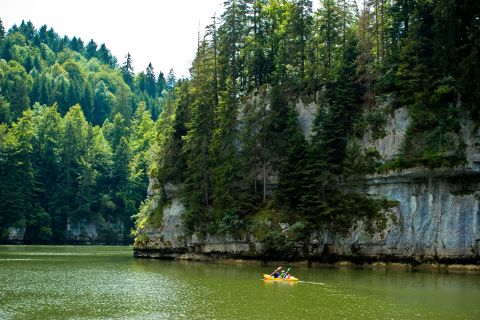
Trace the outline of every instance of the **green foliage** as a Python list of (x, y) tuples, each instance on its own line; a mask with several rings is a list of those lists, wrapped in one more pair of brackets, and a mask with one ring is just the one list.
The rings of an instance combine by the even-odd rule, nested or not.
[[(356, 220), (365, 220), (370, 231), (384, 224), (385, 210), (394, 205), (385, 200), (341, 192), (343, 178), (386, 170), (422, 165), (430, 168), (459, 166), (465, 163), (465, 143), (461, 138), (460, 118), (466, 111), (478, 121), (479, 46), (478, 1), (367, 1), (358, 13), (353, 1), (322, 0), (316, 13), (310, 0), (228, 0), (220, 20), (215, 17), (199, 41), (189, 80), (177, 80), (173, 71), (156, 76), (152, 65), (135, 75), (129, 53), (121, 68), (104, 43), (99, 45), (92, 40), (86, 44), (79, 38), (61, 38), (45, 25), (37, 31), (31, 22), (23, 22), (6, 33), (0, 27), (0, 122), (0, 170), (4, 178), (0, 183), (1, 233), (11, 226), (24, 225), (31, 241), (63, 241), (67, 223), (78, 220), (121, 222), (128, 228), (143, 196), (148, 174), (158, 185), (160, 201), (166, 201), (168, 184), (179, 185), (181, 196), (187, 208), (185, 222), (190, 232), (241, 234), (260, 210), (268, 211), (275, 220), (271, 230), (254, 218), (252, 225), (276, 253), (282, 247), (292, 252), (300, 252), (310, 230), (326, 226), (343, 235)], [(373, 149), (362, 149), (351, 140), (370, 131), (374, 139), (384, 138), (388, 111), (380, 108), (380, 101), (387, 96), (392, 107), (407, 107), (411, 120), (398, 158), (382, 164), (379, 153)], [(311, 138), (305, 140), (293, 102), (301, 95), (311, 95), (318, 106)], [(136, 224), (152, 223), (157, 226), (161, 218), (158, 212), (149, 216), (146, 203), (140, 211)], [(276, 227), (283, 220), (291, 225), (287, 231)], [(30, 110), (31, 102), (40, 103)]]
[(361, 150), (359, 144), (353, 143), (348, 146), (347, 147), (344, 163), (343, 175), (347, 178), (354, 175), (360, 175), (371, 174), (375, 173), (377, 169), (381, 164), (381, 157), (378, 151), (374, 148), (370, 148)]
[(307, 144), (298, 123), (298, 116), (295, 109), (291, 108), (288, 111), (288, 118), (284, 134), (285, 138), (285, 149), (277, 153), (287, 155), (280, 164), (279, 173), (279, 181), (277, 190), (275, 192), (275, 198), (278, 203), (289, 208), (294, 208), (298, 206), (302, 195), (306, 190), (304, 183), (308, 174), (305, 170), (306, 164), (308, 160), (307, 149)]
[[(10, 121), (19, 117), (22, 111), (30, 106), (29, 101), (50, 105), (57, 102), (60, 113), (65, 114), (73, 104), (80, 104), (87, 121), (100, 125), (108, 118), (112, 119), (116, 113), (120, 113), (129, 121), (137, 104), (145, 103), (153, 118), (157, 119), (161, 108), (161, 100), (165, 86), (160, 72), (158, 82), (151, 65), (147, 66), (147, 73), (133, 74), (132, 57), (128, 54), (123, 66), (119, 67), (115, 58), (105, 44), (98, 45), (92, 40), (85, 46), (80, 38), (59, 37), (54, 30), (43, 26), (37, 31), (30, 21), (19, 26), (13, 26), (0, 43), (0, 90), (0, 98), (8, 98), (10, 115), (4, 119)], [(172, 91), (176, 83), (172, 70), (173, 79), (170, 84)], [(1, 105), (0, 114), (5, 111), (5, 106)]]
[(407, 162), (423, 165), (432, 168), (443, 166), (452, 167), (465, 163), (465, 145), (461, 138), (458, 109), (453, 105), (453, 101), (449, 102), (447, 96), (452, 96), (452, 88), (447, 88), (444, 86), (438, 86), (432, 96), (421, 98), (427, 105), (432, 103), (438, 107), (432, 110), (425, 110), (423, 106), (416, 104), (412, 107), (411, 115), (412, 117), (412, 122), (406, 134), (405, 141), (403, 148), (403, 155)]
[[(436, 2), (419, 1), (402, 8), (410, 19), (404, 15), (394, 16), (394, 20), (408, 21), (403, 36), (403, 40), (393, 56), (397, 59), (386, 65), (393, 81), (397, 104), (407, 106), (412, 120), (406, 134), (400, 158), (388, 166), (406, 167), (420, 165), (432, 168), (444, 166), (454, 167), (465, 163), (465, 145), (461, 138), (459, 118), (461, 110), (460, 103), (470, 101), (471, 93), (466, 98), (463, 94), (466, 88), (461, 82), (463, 77), (458, 72), (460, 66), (465, 62), (463, 54), (472, 49), (473, 42), (464, 43), (464, 34), (469, 33), (466, 29), (470, 22), (459, 23), (464, 16), (466, 7), (473, 9), (474, 5), (468, 1), (461, 5), (443, 1)], [(475, 116), (474, 103), (467, 102), (467, 109), (471, 109), (471, 115)], [(465, 45), (466, 52), (459, 48)], [(462, 96), (462, 101), (458, 100)]]
[(155, 203), (156, 207), (153, 208), (154, 201), (151, 197), (140, 204), (138, 213), (134, 216), (135, 222), (135, 228), (132, 234), (136, 239), (143, 234), (141, 233), (148, 228), (160, 228), (163, 224), (163, 212), (164, 208), (168, 205), (168, 201), (156, 198)]
[(260, 241), (264, 241), (267, 237), (271, 228), (281, 222), (280, 212), (276, 210), (272, 207), (273, 203), (271, 201), (268, 203), (258, 211), (253, 213), (246, 218), (245, 222), (249, 227), (256, 239)]
[(48, 243), (52, 239), (53, 233), (51, 227), (50, 215), (41, 208), (35, 208), (35, 210), (28, 219), (27, 223), (25, 239), (26, 242), (43, 243)]
[[(155, 130), (152, 119), (159, 114), (162, 91), (157, 94), (156, 79), (151, 66), (149, 76), (153, 79), (154, 89), (147, 92), (135, 85), (140, 75), (134, 75), (129, 55), (124, 68), (119, 68), (116, 61), (105, 44), (97, 45), (92, 39), (86, 46), (80, 38), (59, 37), (54, 30), (43, 26), (37, 31), (31, 22), (24, 22), (19, 26), (14, 25), (5, 35), (3, 27), (0, 42), (0, 122), (10, 125), (2, 128), (3, 141), (0, 154), (2, 218), (0, 218), (0, 231), (3, 235), (9, 227), (26, 226), (26, 242), (66, 242), (66, 228), (69, 223), (92, 221), (101, 225), (119, 222), (124, 225), (124, 240), (132, 223), (130, 216), (135, 212), (142, 199), (148, 182), (147, 173), (149, 151), (155, 139)], [(118, 233), (121, 229), (100, 231), (112, 234), (109, 241), (119, 242)], [(38, 102), (30, 112), (31, 102)], [(40, 105), (53, 105), (48, 108)], [(127, 127), (135, 131), (134, 135)]]
[(153, 210), (149, 217), (148, 222), (149, 225), (153, 228), (158, 228), (163, 225), (163, 206), (160, 206)]
[(221, 234), (228, 234), (233, 236), (237, 238), (241, 238), (241, 235), (245, 234), (245, 227), (243, 221), (237, 213), (232, 210), (224, 214), (220, 221), (218, 223), (218, 227), (216, 231)]
[(329, 204), (328, 208), (322, 218), (325, 220), (321, 223), (327, 226), (334, 232), (341, 235), (347, 235), (350, 229), (355, 226), (360, 221), (365, 222), (365, 230), (372, 234), (384, 229), (388, 218), (385, 214), (393, 207), (398, 206), (398, 202), (389, 200), (385, 198), (376, 198), (371, 196), (340, 192), (333, 192), (327, 201)]
[(270, 229), (263, 241), (264, 249), (264, 253), (268, 256), (279, 258), (293, 259), (298, 256), (304, 256), (306, 252), (311, 229), (305, 222), (299, 221), (284, 229), (280, 227), (274, 229)]
[(21, 116), (22, 112), (28, 108), (30, 103), (29, 94), (32, 84), (32, 80), (31, 76), (27, 74), (24, 68), (16, 61), (12, 60), (7, 62), (4, 60), (0, 60), (0, 99), (4, 102), (2, 107), (5, 120), (9, 120), (12, 118), (17, 118)]
[(133, 247), (135, 248), (139, 247), (141, 248), (146, 246), (150, 240), (150, 238), (146, 235), (140, 235), (135, 238)]
[[(120, 222), (128, 230), (132, 223), (130, 218), (136, 211), (147, 185), (147, 165), (136, 158), (132, 160), (130, 153), (131, 148), (141, 155), (145, 155), (153, 143), (154, 137), (153, 122), (149, 117), (149, 113), (140, 107), (132, 122), (136, 135), (109, 127), (112, 132), (121, 132), (122, 136), (117, 143), (114, 133), (108, 141), (99, 126), (93, 127), (87, 122), (79, 105), (73, 106), (63, 118), (57, 110), (57, 106), (47, 107), (36, 104), (32, 110), (28, 110), (9, 127), (0, 124), (0, 170), (2, 174), (0, 185), (1, 232), (4, 233), (8, 228), (22, 226), (26, 228), (25, 241), (33, 243), (43, 243), (48, 242), (61, 243), (66, 241), (65, 234), (68, 223), (78, 223), (84, 221), (96, 222), (101, 226)], [(113, 232), (117, 234), (110, 241), (118, 242), (118, 233), (121, 229), (117, 226)], [(118, 144), (112, 152), (112, 147), (114, 143)]]
[[(160, 116), (150, 173), (158, 182), (161, 197), (166, 198), (166, 187), (168, 183), (180, 184), (182, 197), (186, 207), (184, 222), (188, 232), (201, 235), (207, 233), (227, 233), (238, 236), (251, 227), (259, 239), (274, 244), (279, 243), (295, 252), (302, 251), (312, 228), (334, 223), (337, 217), (341, 226), (360, 218), (374, 216), (380, 209), (365, 197), (355, 195), (342, 197), (337, 185), (340, 176), (373, 173), (381, 159), (375, 150), (361, 150), (356, 146), (348, 146), (347, 141), (354, 131), (353, 123), (363, 131), (371, 129), (379, 136), (386, 117), (383, 113), (365, 113), (361, 122), (357, 120), (362, 115), (364, 85), (358, 78), (358, 58), (360, 50), (356, 35), (354, 9), (350, 2), (322, 1), (320, 10), (313, 15), (311, 1), (248, 1), (237, 0), (226, 2), (219, 26), (216, 19), (208, 26), (204, 37), (199, 39), (197, 53), (191, 69), (191, 79), (179, 83), (176, 91), (165, 96), (163, 112)], [(320, 90), (316, 100), (320, 107), (315, 121), (314, 136), (308, 142), (303, 135), (293, 103), (298, 93)], [(271, 172), (278, 173), (278, 184), (272, 199), (269, 183)], [(282, 220), (292, 225), (289, 232), (275, 229)], [(138, 86), (146, 90), (147, 74), (138, 77)], [(261, 219), (276, 220), (267, 225)], [(355, 200), (363, 203), (356, 207)], [(341, 209), (349, 212), (342, 215)]]
[(355, 121), (353, 130), (356, 137), (361, 138), (368, 132), (370, 131), (373, 139), (381, 139), (385, 137), (387, 133), (384, 129), (387, 121), (387, 115), (385, 110), (368, 110), (364, 112), (358, 117), (353, 121)]

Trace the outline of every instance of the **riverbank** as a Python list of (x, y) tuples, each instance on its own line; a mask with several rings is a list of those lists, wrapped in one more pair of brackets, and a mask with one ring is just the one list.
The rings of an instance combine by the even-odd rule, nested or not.
[(247, 264), (269, 266), (287, 265), (297, 267), (325, 268), (330, 269), (360, 269), (371, 270), (376, 269), (432, 272), (449, 273), (471, 273), (480, 275), (480, 262), (474, 260), (454, 259), (438, 261), (407, 258), (389, 257), (378, 257), (374, 258), (370, 257), (351, 257), (341, 256), (319, 257), (313, 260), (300, 260), (296, 261), (288, 260), (278, 260), (270, 258), (254, 256), (238, 256), (221, 253), (205, 254), (201, 253), (172, 251), (166, 252), (163, 250), (142, 250), (134, 249), (134, 257), (142, 259), (176, 260), (205, 262), (209, 263), (228, 264)]

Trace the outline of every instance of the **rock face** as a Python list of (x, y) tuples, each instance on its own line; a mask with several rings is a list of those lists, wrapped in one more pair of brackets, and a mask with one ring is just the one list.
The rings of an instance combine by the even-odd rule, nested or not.
[(147, 239), (143, 247), (147, 249), (163, 248), (166, 255), (173, 254), (184, 253), (186, 246), (186, 235), (182, 223), (182, 217), (185, 211), (184, 205), (175, 197), (171, 199), (171, 202), (163, 208), (163, 214), (162, 225), (158, 228), (153, 228), (149, 227), (142, 231), (142, 235)]
[(313, 99), (311, 102), (303, 101), (306, 99), (298, 98), (296, 105), (300, 127), (301, 127), (306, 138), (309, 139), (312, 135), (313, 121), (317, 112), (318, 107)]
[[(462, 137), (466, 145), (467, 165), (463, 168), (430, 170), (425, 168), (414, 168), (386, 174), (362, 177), (345, 182), (345, 188), (359, 192), (382, 196), (398, 201), (399, 205), (392, 212), (385, 229), (373, 236), (365, 232), (361, 222), (353, 229), (347, 237), (336, 237), (327, 231), (320, 231), (311, 238), (308, 253), (293, 258), (302, 259), (320, 260), (333, 257), (363, 260), (436, 261), (471, 263), (479, 263), (480, 259), (480, 134), (472, 122), (465, 116), (462, 120)], [(170, 206), (164, 210), (163, 227), (156, 231), (148, 231), (149, 244), (135, 247), (135, 256), (186, 259), (196, 259), (212, 257), (265, 258), (262, 244), (258, 242), (251, 233), (240, 239), (234, 239), (228, 236), (187, 236), (183, 231), (181, 224), (184, 207), (175, 199)], [(375, 140), (370, 132), (360, 140), (361, 147), (377, 149), (385, 160), (392, 159), (398, 152), (410, 121), (407, 110), (403, 108), (396, 110), (387, 120), (385, 137)], [(301, 125), (307, 137), (311, 134), (312, 123), (317, 107), (314, 103), (305, 103), (299, 100), (297, 106)]]
[[(125, 228), (121, 222), (116, 223), (98, 222), (96, 223), (83, 220), (73, 223), (68, 223), (66, 231), (66, 242), (73, 244), (124, 244)], [(7, 243), (24, 243), (25, 239), (25, 228), (9, 228), (7, 238)]]
[(352, 231), (350, 238), (333, 241), (325, 240), (324, 244), (329, 246), (329, 253), (350, 254), (349, 250), (365, 256), (379, 256), (434, 260), (456, 260), (473, 261), (479, 258), (480, 250), (480, 215), (479, 198), (480, 176), (477, 172), (459, 173), (441, 170), (432, 172), (424, 169), (410, 169), (400, 173), (383, 176), (374, 176), (362, 181), (360, 187), (367, 193), (381, 195), (399, 202), (399, 206), (395, 208), (393, 221), (389, 221), (386, 229), (370, 238), (360, 227)]
[(16, 228), (12, 227), (8, 229), (7, 242), (12, 243), (23, 243), (23, 241), (25, 234), (25, 228)]
[(389, 116), (385, 127), (386, 135), (380, 139), (374, 139), (372, 136), (372, 132), (367, 132), (363, 137), (360, 144), (361, 145), (366, 148), (375, 148), (382, 156), (385, 160), (389, 160), (396, 156), (400, 148), (406, 131), (410, 123), (410, 119), (406, 108), (399, 108), (394, 111), (393, 115)]
[(113, 223), (96, 223), (85, 221), (79, 221), (79, 222), (67, 224), (67, 240), (69, 243), (88, 244), (120, 244), (124, 243), (125, 228), (121, 222)]

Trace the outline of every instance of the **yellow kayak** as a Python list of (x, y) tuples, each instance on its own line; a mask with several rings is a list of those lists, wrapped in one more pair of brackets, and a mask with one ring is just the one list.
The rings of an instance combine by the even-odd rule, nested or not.
[(275, 278), (272, 276), (267, 274), (263, 274), (263, 279), (266, 281), (278, 281), (291, 282), (295, 282), (299, 281), (299, 279), (292, 276), (291, 275), (288, 279), (280, 278)]

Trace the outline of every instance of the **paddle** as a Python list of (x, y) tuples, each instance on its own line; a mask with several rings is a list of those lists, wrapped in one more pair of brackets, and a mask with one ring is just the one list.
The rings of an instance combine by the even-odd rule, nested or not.
[(279, 267), (270, 274), (270, 276), (273, 276), (273, 274), (281, 269), (282, 267), (281, 266)]

